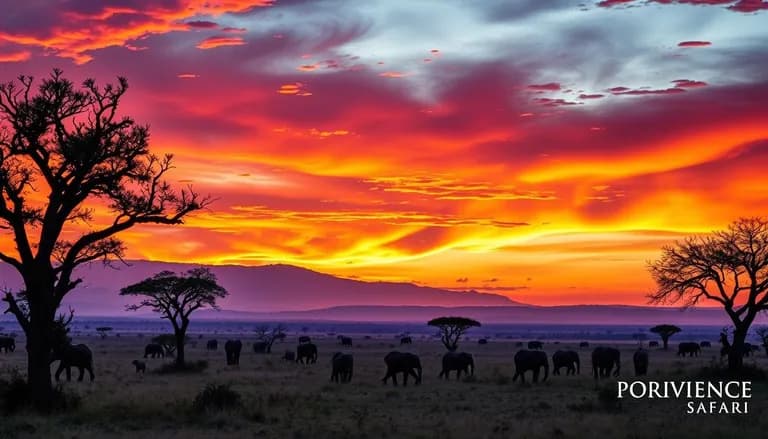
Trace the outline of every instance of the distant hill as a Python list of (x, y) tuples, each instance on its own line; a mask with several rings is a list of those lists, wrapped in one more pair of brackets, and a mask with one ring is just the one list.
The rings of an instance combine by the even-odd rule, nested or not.
[[(217, 276), (221, 285), (230, 292), (230, 296), (221, 302), (222, 308), (241, 311), (265, 312), (306, 310), (346, 305), (387, 306), (500, 306), (520, 304), (502, 295), (472, 291), (460, 292), (420, 286), (410, 283), (370, 282), (341, 278), (290, 265), (240, 266), (227, 265), (223, 266), (208, 266)], [(131, 299), (117, 295), (120, 288), (143, 279), (163, 270), (183, 271), (200, 265), (146, 261), (129, 261), (129, 266), (120, 265), (118, 270), (98, 264), (82, 267), (75, 273), (84, 279), (83, 285), (66, 298), (64, 305), (72, 305), (79, 315), (100, 315), (105, 316), (124, 315), (123, 308)], [(22, 281), (13, 268), (6, 264), (0, 264), (0, 286), (19, 288)]]
[[(434, 317), (446, 315), (459, 315), (474, 318), (485, 324), (584, 324), (607, 325), (652, 325), (666, 323), (681, 325), (713, 325), (724, 326), (729, 324), (728, 318), (721, 308), (695, 308), (684, 310), (678, 308), (613, 305), (575, 305), (571, 306), (473, 306), (451, 307), (429, 306), (342, 306), (304, 311), (289, 311), (273, 313), (253, 313), (226, 311), (204, 311), (197, 315), (202, 319), (233, 320), (315, 321), (360, 322), (425, 322)], [(766, 319), (761, 317), (759, 324), (767, 324)]]

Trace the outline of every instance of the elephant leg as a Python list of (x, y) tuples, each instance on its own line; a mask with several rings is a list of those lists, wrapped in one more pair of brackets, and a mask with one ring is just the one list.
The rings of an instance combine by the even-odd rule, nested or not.
[(516, 371), (514, 375), (513, 376), (513, 382), (515, 382), (520, 375), (519, 371)]
[(537, 368), (533, 370), (533, 382), (536, 383), (538, 382), (539, 374), (539, 368)]
[(56, 381), (60, 381), (60, 376), (62, 372), (64, 369), (63, 365), (60, 363), (55, 374), (55, 379)]
[(404, 387), (407, 386), (408, 376), (409, 376), (409, 372), (410, 371), (406, 370), (403, 373), (403, 385)]
[(84, 377), (85, 368), (83, 367), (78, 367), (79, 371), (79, 373), (78, 382), (82, 382)]
[(70, 380), (71, 382), (71, 367), (68, 365), (66, 368), (66, 373), (68, 383)]

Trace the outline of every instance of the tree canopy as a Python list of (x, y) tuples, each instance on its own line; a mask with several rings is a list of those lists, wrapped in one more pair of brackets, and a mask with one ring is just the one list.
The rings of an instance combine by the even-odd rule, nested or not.
[(473, 327), (480, 327), (481, 323), (471, 318), (452, 316), (440, 317), (430, 320), (427, 324), (438, 328), (442, 343), (448, 350), (452, 352), (456, 350), (461, 336)]
[(74, 272), (78, 266), (90, 262), (120, 260), (126, 248), (117, 234), (139, 224), (180, 224), (185, 216), (207, 205), (211, 199), (201, 197), (189, 188), (176, 191), (165, 180), (166, 173), (172, 168), (172, 155), (157, 156), (148, 150), (149, 129), (117, 111), (128, 88), (128, 81), (120, 76), (115, 84), (98, 85), (94, 79), (87, 79), (78, 86), (64, 77), (62, 71), (55, 69), (48, 77), (36, 82), (31, 76), (21, 75), (14, 81), (0, 83), (0, 232), (9, 234), (15, 243), (0, 250), (0, 260), (14, 267), (23, 279), (24, 287), (20, 293), (5, 292), (3, 299), (27, 336), (28, 378), (35, 407), (46, 411), (50, 406), (52, 387), (49, 362), (57, 311), (65, 296), (83, 282)]
[(768, 218), (741, 218), (730, 224), (726, 230), (716, 231), (708, 235), (690, 237), (663, 248), (661, 258), (648, 264), (648, 268), (657, 286), (656, 291), (648, 296), (652, 303), (682, 303), (687, 307), (694, 306), (705, 300), (718, 303), (732, 321), (734, 328), (732, 346), (729, 355), (729, 368), (733, 370), (742, 368), (743, 344), (750, 326), (759, 312), (768, 310)]
[(674, 325), (668, 324), (662, 324), (650, 328), (650, 331), (657, 334), (661, 337), (663, 344), (664, 349), (668, 349), (668, 341), (671, 336), (682, 331), (682, 329)]
[(208, 268), (193, 268), (184, 273), (177, 274), (171, 271), (162, 271), (149, 278), (121, 289), (120, 296), (136, 296), (141, 298), (138, 304), (127, 305), (127, 310), (135, 311), (144, 308), (150, 308), (164, 319), (169, 320), (174, 330), (177, 351), (176, 362), (178, 366), (184, 366), (184, 341), (192, 312), (205, 307), (218, 309), (217, 300), (226, 297), (228, 292), (218, 284), (215, 276)]

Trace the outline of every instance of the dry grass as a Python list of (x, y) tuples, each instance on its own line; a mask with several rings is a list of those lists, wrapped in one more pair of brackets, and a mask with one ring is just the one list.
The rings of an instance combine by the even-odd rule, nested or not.
[[(64, 388), (82, 396), (81, 406), (74, 412), (43, 417), (26, 412), (0, 418), (0, 438), (129, 438), (149, 434), (159, 438), (442, 438), (667, 438), (764, 437), (768, 422), (763, 414), (768, 407), (768, 382), (754, 382), (749, 416), (686, 416), (684, 400), (660, 402), (623, 400), (618, 405), (609, 400), (616, 381), (606, 380), (597, 390), (589, 372), (591, 348), (579, 350), (576, 343), (544, 346), (548, 352), (569, 347), (580, 352), (582, 359), (582, 375), (551, 377), (540, 385), (512, 383), (514, 342), (493, 340), (487, 345), (465, 342), (461, 349), (475, 354), (477, 369), (473, 379), (442, 381), (437, 378), (443, 348), (437, 341), (415, 340), (413, 345), (403, 349), (420, 354), (424, 368), (424, 382), (421, 386), (396, 387), (381, 385), (384, 370), (383, 357), (390, 349), (388, 339), (355, 340), (355, 348), (346, 348), (355, 355), (355, 372), (351, 384), (330, 384), (330, 356), (340, 349), (334, 337), (317, 341), (321, 355), (316, 365), (306, 366), (280, 361), (283, 351), (294, 346), (291, 342), (276, 345), (272, 355), (254, 354), (246, 337), (239, 367), (226, 367), (223, 350), (206, 352), (204, 340), (188, 350), (188, 359), (208, 361), (208, 368), (199, 373), (157, 374), (164, 360), (147, 358), (148, 372), (145, 376), (135, 375), (131, 361), (140, 357), (147, 337), (78, 338), (94, 348), (96, 382), (64, 383)], [(649, 379), (693, 379), (717, 354), (717, 348), (709, 348), (698, 358), (677, 358), (672, 352), (652, 351)], [(242, 405), (231, 410), (196, 413), (192, 408), (193, 400), (209, 384), (226, 384), (241, 396)], [(0, 354), (0, 377), (9, 378), (11, 368), (25, 369), (24, 349), (8, 354)], [(623, 377), (631, 380), (631, 345), (622, 346)], [(747, 360), (768, 369), (768, 360), (761, 354), (760, 358)]]

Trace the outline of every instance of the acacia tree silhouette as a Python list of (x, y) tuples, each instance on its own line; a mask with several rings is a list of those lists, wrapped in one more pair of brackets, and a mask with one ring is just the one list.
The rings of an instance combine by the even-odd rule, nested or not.
[[(32, 76), (19, 76), (17, 80), (0, 84), (0, 230), (11, 234), (15, 242), (15, 253), (0, 251), (0, 260), (14, 267), (21, 275), (25, 286), (21, 296), (6, 292), (3, 299), (26, 335), (30, 396), (35, 408), (44, 411), (50, 409), (52, 390), (49, 362), (56, 313), (64, 297), (83, 281), (73, 274), (76, 266), (96, 260), (108, 261), (122, 258), (126, 247), (115, 235), (138, 224), (180, 224), (185, 216), (207, 205), (211, 199), (201, 197), (190, 188), (175, 192), (163, 177), (171, 167), (172, 155), (160, 157), (150, 153), (148, 147), (149, 129), (130, 118), (118, 116), (118, 106), (129, 85), (121, 76), (116, 83), (100, 86), (92, 79), (86, 79), (79, 88), (64, 77), (61, 70), (55, 70), (36, 87)], [(102, 206), (97, 219), (95, 206)]]
[(450, 316), (448, 317), (441, 317), (430, 320), (427, 324), (438, 328), (441, 336), (441, 340), (448, 351), (453, 352), (457, 350), (459, 338), (471, 328), (481, 326), (480, 322), (470, 318)]
[(657, 285), (657, 291), (649, 295), (651, 303), (672, 303), (683, 301), (685, 306), (695, 306), (703, 299), (719, 303), (732, 321), (734, 330), (731, 347), (728, 351), (728, 369), (735, 372), (743, 368), (744, 342), (750, 327), (758, 313), (768, 310), (768, 218), (741, 218), (730, 224), (726, 230), (714, 232), (706, 236), (691, 237), (663, 248), (661, 258), (649, 264), (649, 270)]
[(663, 344), (663, 349), (666, 350), (668, 349), (668, 344), (669, 338), (673, 335), (682, 331), (682, 329), (674, 325), (666, 324), (662, 324), (650, 328), (650, 331), (659, 335), (662, 340)]
[[(209, 269), (200, 267), (189, 270), (185, 273), (179, 274), (169, 271), (163, 271), (151, 277), (121, 289), (120, 295), (141, 297), (139, 303), (126, 306), (127, 310), (136, 311), (146, 307), (161, 315), (162, 319), (166, 319), (172, 324), (176, 356), (175, 365), (179, 368), (185, 368), (185, 348), (186, 332), (189, 326), (191, 314), (196, 310), (207, 307), (217, 309), (216, 300), (227, 296), (228, 292), (217, 283), (216, 277)], [(171, 345), (166, 341), (163, 346)]]

